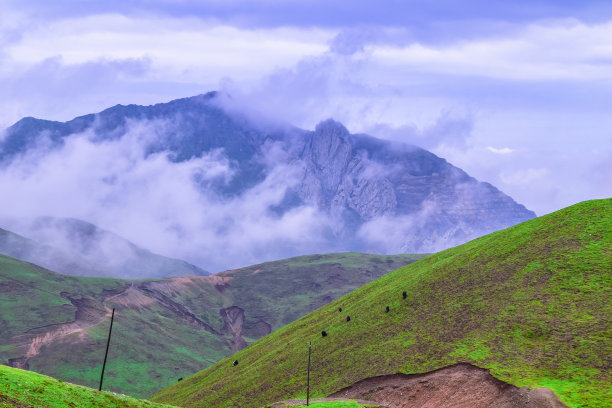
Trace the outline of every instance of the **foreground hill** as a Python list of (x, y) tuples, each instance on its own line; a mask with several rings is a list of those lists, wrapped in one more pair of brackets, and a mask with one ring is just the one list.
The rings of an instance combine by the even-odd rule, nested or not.
[(0, 363), (29, 369), (68, 381), (95, 387), (99, 378), (112, 307), (116, 309), (105, 389), (141, 396), (146, 396), (184, 377), (210, 365), (233, 352), (362, 285), (388, 272), (422, 257), (415, 255), (384, 256), (346, 253), (340, 254), (306, 256), (271, 262), (209, 276), (191, 276), (158, 280), (125, 280), (61, 275), (16, 259), (0, 256)]
[(203, 371), (158, 393), (151, 400), (184, 406), (255, 407), (305, 395), (305, 376), (308, 342), (312, 342), (311, 392), (316, 396), (326, 396), (368, 377), (400, 373), (422, 373), (463, 362), (487, 369), (497, 378), (517, 386), (546, 387), (553, 390), (566, 405), (577, 407), (610, 407), (611, 378), (610, 371), (612, 297), (612, 199), (584, 202), (433, 255), (381, 277), (260, 340), (247, 348)]
[[(331, 119), (323, 121), (313, 130), (304, 130), (286, 125), (254, 123), (227, 106), (227, 96), (211, 93), (149, 106), (119, 105), (63, 123), (26, 117), (7, 129), (0, 143), (0, 167), (9, 186), (17, 185), (30, 192), (53, 191), (37, 200), (17, 194), (14, 201), (28, 200), (27, 212), (31, 215), (67, 215), (95, 222), (103, 218), (105, 227), (147, 248), (176, 257), (213, 271), (227, 269), (228, 265), (259, 263), (264, 259), (279, 259), (306, 253), (357, 251), (385, 253), (431, 253), (532, 218), (536, 215), (490, 184), (482, 182), (425, 149), (361, 134), (351, 134), (343, 125)], [(46, 175), (59, 167), (64, 167), (61, 186)], [(0, 213), (18, 211), (0, 202)], [(74, 191), (83, 192), (77, 202), (72, 195)]]
[(0, 407), (34, 408), (34, 407), (57, 408), (71, 407), (88, 408), (135, 408), (139, 407), (162, 408), (173, 408), (169, 405), (159, 404), (144, 400), (140, 400), (123, 395), (119, 395), (111, 392), (100, 392), (96, 390), (64, 382), (53, 378), (35, 373), (0, 365)]
[(0, 229), (0, 254), (27, 261), (63, 274), (85, 276), (124, 278), (163, 278), (173, 276), (198, 275), (208, 275), (207, 271), (181, 260), (165, 257), (148, 251), (113, 233), (81, 220), (67, 218), (47, 217), (36, 217), (29, 219), (2, 219), (3, 224), (9, 223), (12, 231)]

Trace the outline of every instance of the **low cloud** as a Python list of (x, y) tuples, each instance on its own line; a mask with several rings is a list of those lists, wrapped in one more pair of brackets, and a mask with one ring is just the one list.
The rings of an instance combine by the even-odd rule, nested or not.
[(510, 148), (506, 147), (502, 148), (496, 148), (491, 146), (487, 146), (486, 149), (496, 154), (505, 155), (512, 153), (514, 150)]
[(414, 145), (431, 150), (441, 146), (459, 149), (463, 149), (467, 147), (471, 138), (474, 124), (471, 116), (455, 116), (448, 112), (443, 112), (432, 122), (422, 127), (413, 124), (394, 127), (384, 124), (377, 124), (366, 129), (365, 132), (380, 138)]
[(43, 144), (6, 165), (0, 173), (0, 190), (11, 191), (11, 199), (0, 201), (0, 212), (7, 218), (43, 216), (72, 217), (90, 222), (130, 240), (143, 247), (157, 253), (186, 260), (211, 271), (246, 265), (264, 260), (322, 250), (333, 221), (312, 206), (299, 206), (280, 215), (269, 210), (281, 202), (287, 189), (299, 182), (300, 164), (278, 164), (276, 155), (283, 153), (273, 146), (263, 152), (269, 155), (269, 170), (264, 181), (236, 197), (221, 197), (208, 188), (202, 189), (202, 183), (227, 183), (233, 178), (234, 167), (220, 149), (184, 162), (173, 162), (171, 154), (164, 152), (147, 154), (147, 149), (157, 138), (169, 133), (172, 123), (164, 121), (139, 121), (130, 123), (124, 137), (114, 140), (95, 143), (90, 132), (68, 136), (63, 146), (51, 150)]

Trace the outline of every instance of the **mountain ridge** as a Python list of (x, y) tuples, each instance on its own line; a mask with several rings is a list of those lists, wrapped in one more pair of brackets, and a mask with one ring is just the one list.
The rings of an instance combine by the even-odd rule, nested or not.
[(162, 256), (142, 248), (115, 234), (84, 221), (72, 218), (44, 217), (37, 217), (33, 219), (3, 219), (1, 224), (16, 228), (21, 234), (0, 227), (0, 253), (19, 259), (24, 260), (57, 272), (70, 275), (121, 278), (161, 278), (186, 275), (207, 275), (209, 272), (181, 260)]

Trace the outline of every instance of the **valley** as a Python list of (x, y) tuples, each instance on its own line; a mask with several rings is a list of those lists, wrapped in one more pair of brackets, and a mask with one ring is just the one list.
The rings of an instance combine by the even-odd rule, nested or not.
[(124, 280), (61, 275), (16, 259), (0, 256), (0, 292), (3, 296), (0, 325), (0, 358), (6, 364), (35, 371), (80, 384), (94, 386), (99, 377), (111, 310), (116, 309), (112, 346), (107, 367), (108, 378), (105, 382), (109, 389), (137, 396), (147, 396), (158, 389), (211, 364), (311, 311), (392, 270), (423, 257), (416, 255), (383, 256), (346, 253), (341, 254), (305, 256), (261, 264), (208, 276), (188, 276), (156, 280)]

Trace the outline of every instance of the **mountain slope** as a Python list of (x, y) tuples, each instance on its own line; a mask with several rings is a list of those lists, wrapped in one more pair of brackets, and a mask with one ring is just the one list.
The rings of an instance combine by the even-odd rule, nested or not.
[[(419, 147), (382, 140), (363, 134), (352, 134), (341, 124), (331, 119), (323, 121), (312, 131), (286, 126), (257, 124), (226, 107), (227, 97), (213, 93), (150, 106), (118, 105), (98, 113), (79, 117), (64, 123), (25, 118), (8, 128), (0, 147), (0, 167), (20, 176), (20, 185), (44, 182), (44, 174), (36, 179), (36, 162), (52, 173), (59, 163), (69, 162), (71, 171), (80, 176), (63, 181), (67, 194), (91, 188), (87, 197), (80, 197), (75, 209), (57, 204), (62, 214), (49, 214), (46, 206), (37, 209), (36, 215), (69, 215), (96, 223), (96, 217), (105, 219), (104, 225), (141, 245), (161, 252), (161, 248), (177, 247), (172, 255), (211, 270), (226, 270), (234, 258), (246, 264), (308, 253), (355, 251), (385, 253), (413, 253), (434, 252), (535, 217), (533, 213), (490, 184), (478, 181), (445, 160)], [(155, 240), (138, 232), (142, 229), (156, 231)], [(138, 213), (139, 222), (126, 225), (126, 218)], [(60, 198), (64, 190), (49, 189)], [(261, 234), (267, 227), (275, 234)]]
[(89, 408), (126, 408), (139, 407), (162, 408), (173, 408), (168, 405), (155, 403), (109, 392), (100, 392), (96, 390), (63, 382), (50, 377), (18, 369), (0, 365), (0, 407), (7, 407), (31, 408), (35, 407), (56, 408), (72, 407)]
[(95, 386), (99, 378), (112, 307), (116, 310), (105, 383), (108, 389), (138, 396), (147, 396), (185, 376), (212, 364), (222, 358), (313, 310), (388, 272), (422, 257), (417, 255), (384, 256), (347, 253), (339, 254), (306, 256), (262, 264), (209, 276), (189, 276), (159, 280), (125, 280), (61, 275), (22, 261), (0, 255), (0, 363), (25, 368), (79, 384)]
[(173, 276), (196, 275), (205, 275), (209, 272), (181, 260), (165, 257), (148, 251), (117, 235), (81, 220), (52, 217), (37, 217), (32, 219), (4, 219), (3, 223), (15, 228), (21, 236), (10, 231), (0, 229), (0, 253), (36, 264), (60, 273), (72, 275), (123, 278), (161, 278)]
[[(154, 396), (151, 400), (169, 402), (188, 407), (205, 405), (219, 407), (230, 406), (255, 407), (303, 395), (308, 342), (312, 341), (311, 395), (326, 396), (365, 378), (385, 374), (426, 372), (460, 362), (467, 362), (490, 370), (495, 377), (518, 386), (551, 388), (567, 405), (575, 407), (610, 407), (611, 379), (610, 375), (612, 268), (612, 199), (584, 202), (433, 255), (381, 277), (260, 340), (251, 346)], [(230, 363), (239, 360), (237, 367)]]

